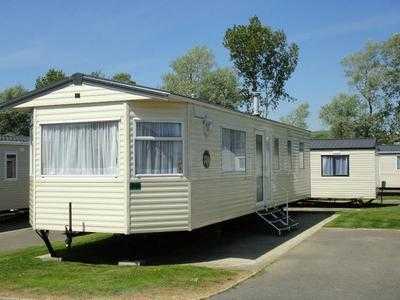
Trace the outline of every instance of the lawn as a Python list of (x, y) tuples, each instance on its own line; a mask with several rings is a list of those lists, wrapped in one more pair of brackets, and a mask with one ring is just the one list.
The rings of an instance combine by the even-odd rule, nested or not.
[(352, 228), (370, 228), (393, 229), (400, 229), (400, 206), (385, 206), (387, 207), (358, 209), (341, 212), (339, 216), (327, 225), (327, 227)]
[[(19, 251), (0, 254), (0, 296), (20, 296), (31, 297), (40, 296), (41, 298), (62, 296), (76, 298), (122, 296), (149, 296), (159, 298), (168, 298), (179, 294), (189, 299), (192, 295), (202, 295), (209, 289), (213, 290), (239, 277), (242, 273), (230, 271), (183, 265), (125, 267), (104, 263), (115, 254), (109, 253), (104, 261), (95, 259), (105, 254), (100, 251), (102, 244), (110, 243), (111, 235), (92, 234), (74, 239), (74, 248), (76, 252), (69, 255), (69, 259), (75, 259), (75, 261), (55, 262), (44, 262), (34, 257), (46, 253), (45, 247), (33, 247)], [(84, 255), (90, 256), (98, 264), (88, 263), (83, 263), (78, 259)], [(66, 254), (61, 243), (55, 243), (55, 247), (59, 254)]]

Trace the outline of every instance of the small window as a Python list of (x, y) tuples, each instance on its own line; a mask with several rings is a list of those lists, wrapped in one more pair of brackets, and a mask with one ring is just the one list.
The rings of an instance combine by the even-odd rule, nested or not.
[(17, 177), (17, 156), (14, 152), (13, 154), (6, 154), (6, 179), (16, 179)]
[(397, 170), (400, 170), (400, 156), (397, 156)]
[(140, 175), (151, 174), (183, 174), (183, 148), (182, 125), (181, 123), (168, 122), (137, 122), (136, 125), (135, 152), (135, 173)]
[(292, 143), (289, 139), (287, 142), (287, 147), (288, 163), (288, 169), (292, 169), (293, 168), (292, 151)]
[(349, 176), (349, 156), (347, 155), (324, 155), (322, 156), (321, 157), (321, 168), (322, 176)]
[(274, 140), (273, 149), (273, 165), (274, 169), (278, 169), (280, 168), (280, 164), (279, 143), (279, 138), (275, 138)]
[(242, 172), (246, 171), (246, 132), (232, 129), (222, 128), (222, 170), (226, 172)]
[(305, 143), (301, 142), (299, 144), (299, 168), (303, 169), (305, 168), (304, 157), (304, 144)]

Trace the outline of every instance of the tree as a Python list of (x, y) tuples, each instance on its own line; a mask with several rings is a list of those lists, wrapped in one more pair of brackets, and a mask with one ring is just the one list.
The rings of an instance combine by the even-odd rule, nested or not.
[(163, 76), (163, 88), (169, 91), (182, 95), (192, 97), (199, 97), (200, 93), (200, 85), (206, 74), (208, 74), (215, 65), (215, 60), (211, 50), (204, 46), (198, 46), (191, 49), (184, 55), (174, 60), (170, 65), (172, 71)]
[(36, 83), (35, 85), (36, 89), (43, 88), (48, 86), (54, 83), (64, 79), (67, 78), (67, 77), (63, 71), (59, 69), (51, 68), (44, 75), (40, 76), (36, 79)]
[(342, 93), (334, 97), (331, 102), (323, 106), (320, 111), (320, 118), (324, 124), (328, 126), (331, 136), (335, 138), (352, 138), (359, 137), (362, 130), (364, 121), (363, 119), (366, 113), (366, 107), (362, 105), (359, 99), (356, 95), (350, 95)]
[(213, 103), (219, 104), (232, 109), (236, 107), (242, 99), (239, 88), (238, 79), (235, 73), (229, 68), (221, 68), (208, 72), (200, 82), (199, 97), (206, 99)]
[(121, 82), (122, 83), (133, 84), (137, 83), (132, 79), (132, 77), (129, 73), (123, 72), (119, 72), (114, 74), (111, 79), (115, 81)]
[(360, 101), (367, 106), (367, 113), (363, 118), (362, 122), (363, 126), (360, 134), (364, 137), (375, 137), (381, 142), (386, 142), (398, 139), (400, 132), (395, 128), (398, 128), (398, 120), (400, 89), (400, 36), (398, 33), (386, 41), (380, 42), (369, 42), (363, 49), (344, 58), (342, 62), (349, 85), (353, 88)]
[[(5, 134), (12, 133), (18, 135), (22, 135), (29, 136), (30, 122), (30, 115), (31, 114), (17, 111), (7, 110), (0, 113), (0, 134)], [(10, 101), (25, 94), (28, 91), (20, 85), (16, 85), (16, 86), (8, 88), (1, 92), (0, 93), (0, 103), (3, 102)]]
[(309, 110), (309, 104), (306, 102), (301, 104), (295, 109), (286, 116), (281, 118), (281, 122), (282, 122), (302, 128), (306, 129), (308, 128), (307, 119), (308, 118), (310, 113)]
[(247, 111), (251, 111), (251, 104), (250, 100), (252, 96), (259, 95), (260, 99), (260, 103), (266, 117), (271, 109), (276, 109), (281, 102), (295, 100), (288, 93), (285, 88), (285, 84), (294, 71), (298, 60), (298, 46), (293, 43), (288, 45), (284, 31), (276, 30), (262, 24), (256, 15), (249, 20), (249, 24), (245, 25), (236, 25), (226, 30), (223, 44), (230, 52), (230, 57), (238, 71), (243, 83), (243, 90), (246, 95), (248, 100), (246, 106)]
[(191, 49), (184, 55), (174, 60), (169, 67), (173, 70), (163, 76), (163, 88), (171, 92), (182, 95), (195, 98), (203, 98), (211, 102), (231, 108), (235, 108), (242, 97), (240, 93), (238, 78), (234, 71), (229, 68), (216, 68), (215, 60), (211, 50), (203, 46), (199, 46)]

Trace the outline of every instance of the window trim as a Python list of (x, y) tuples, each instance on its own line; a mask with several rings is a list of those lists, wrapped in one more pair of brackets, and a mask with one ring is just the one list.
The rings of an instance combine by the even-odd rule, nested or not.
[(400, 155), (397, 155), (396, 158), (396, 170), (400, 170)]
[[(100, 119), (83, 119), (73, 120), (41, 122), (37, 125), (39, 126), (39, 131), (38, 135), (39, 139), (38, 143), (39, 149), (39, 158), (35, 157), (35, 153), (33, 153), (33, 165), (38, 158), (40, 162), (40, 167), (39, 169), (40, 173), (39, 177), (43, 179), (50, 178), (65, 178), (72, 179), (76, 178), (83, 179), (87, 178), (89, 179), (104, 178), (108, 179), (110, 178), (115, 179), (119, 179), (121, 175), (120, 164), (120, 148), (121, 141), (120, 136), (121, 122), (121, 118), (104, 118)], [(116, 174), (112, 175), (49, 175), (43, 174), (42, 153), (42, 133), (43, 125), (57, 125), (68, 124), (91, 123), (101, 123), (103, 122), (117, 122), (118, 132), (117, 131), (118, 142), (117, 165), (117, 170)], [(33, 175), (36, 176), (36, 174)]]
[[(133, 163), (134, 170), (134, 174), (131, 174), (130, 178), (153, 177), (181, 177), (185, 176), (186, 172), (186, 133), (185, 122), (181, 120), (157, 119), (142, 119), (134, 118), (133, 121), (132, 131), (129, 137), (133, 136), (134, 144), (133, 148), (131, 152)], [(153, 141), (182, 141), (182, 173), (172, 173), (150, 174), (146, 174), (136, 173), (136, 157), (135, 152), (136, 144), (136, 140)], [(137, 123), (144, 123), (142, 122), (157, 123), (172, 123), (181, 124), (181, 137), (160, 137), (138, 136), (136, 135)], [(128, 171), (131, 173), (132, 169)]]
[[(320, 158), (321, 166), (321, 177), (349, 177), (350, 175), (350, 155), (332, 154), (334, 155), (324, 154), (326, 155), (321, 155), (321, 160)], [(347, 165), (347, 174), (345, 175), (334, 175), (336, 174), (330, 175), (324, 175), (323, 172), (323, 157), (347, 157), (348, 164)], [(333, 167), (334, 169), (335, 171), (335, 167)], [(334, 161), (335, 163), (335, 160)]]
[[(7, 151), (4, 156), (5, 158), (5, 174), (4, 179), (7, 181), (14, 181), (18, 180), (18, 156), (17, 151)], [(15, 155), (15, 177), (7, 177), (7, 162), (8, 158), (6, 157), (9, 155)]]
[[(220, 164), (221, 162), (221, 170), (222, 174), (240, 175), (244, 175), (247, 173), (248, 167), (247, 143), (247, 139), (248, 135), (247, 131), (242, 128), (241, 129), (232, 127), (224, 126), (220, 126), (220, 151), (221, 159)], [(245, 133), (245, 140), (244, 138), (245, 144), (245, 156), (244, 154), (245, 160), (245, 166), (244, 170), (234, 170), (228, 171), (223, 169), (222, 154), (222, 149), (223, 151), (222, 145), (223, 133), (223, 129), (233, 130), (236, 131), (240, 131)]]

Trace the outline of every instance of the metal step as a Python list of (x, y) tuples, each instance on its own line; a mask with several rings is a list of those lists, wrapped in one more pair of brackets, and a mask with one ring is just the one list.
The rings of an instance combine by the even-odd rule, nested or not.
[(256, 213), (260, 218), (266, 222), (268, 226), (278, 233), (279, 236), (283, 233), (281, 232), (286, 232), (291, 230), (297, 228), (299, 223), (292, 218), (288, 216), (287, 212), (282, 209), (283, 208), (277, 208), (279, 209), (274, 209), (270, 210), (264, 209), (257, 211)]

